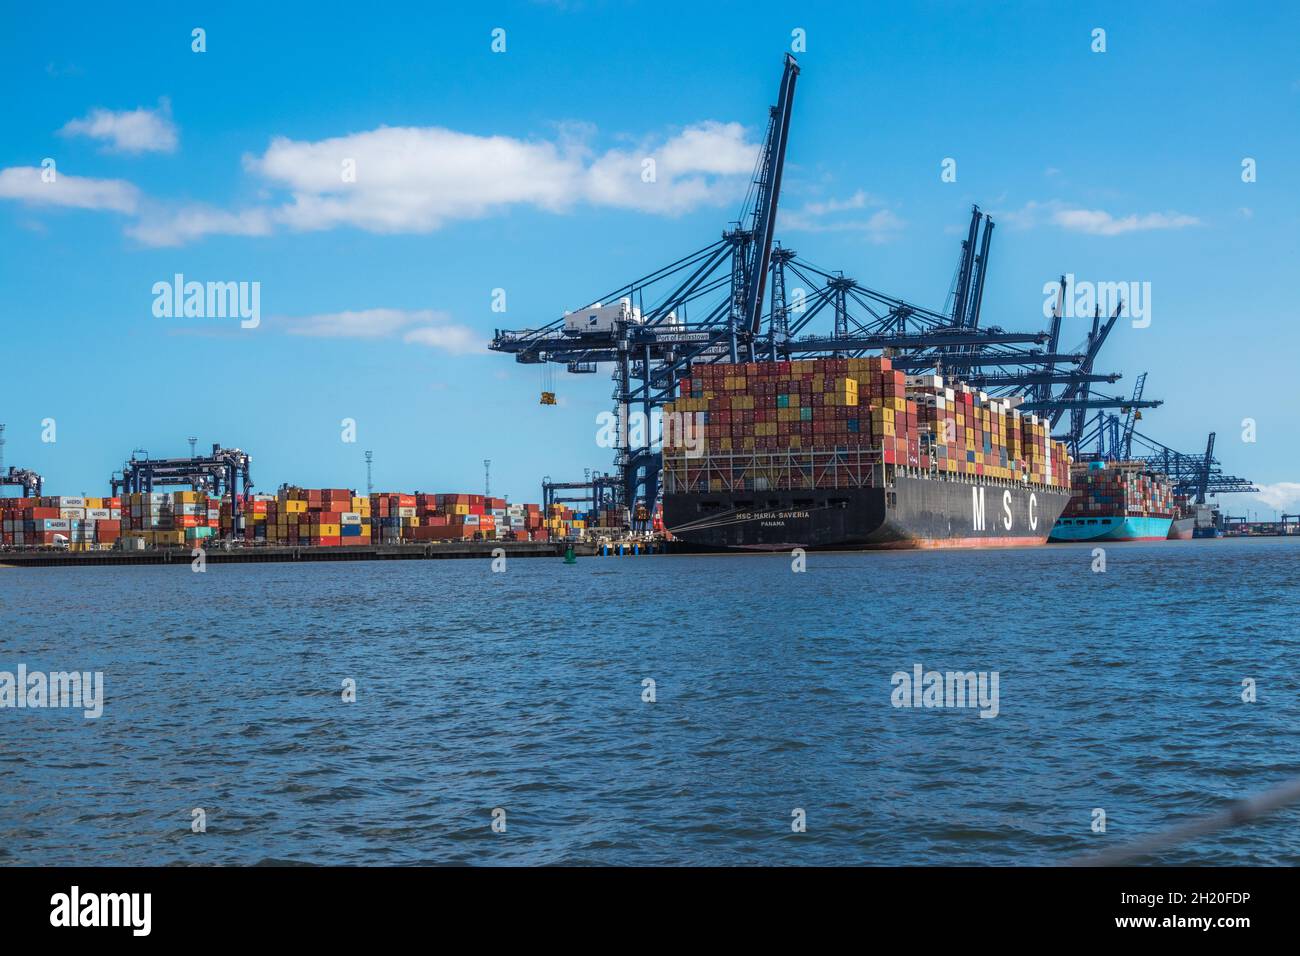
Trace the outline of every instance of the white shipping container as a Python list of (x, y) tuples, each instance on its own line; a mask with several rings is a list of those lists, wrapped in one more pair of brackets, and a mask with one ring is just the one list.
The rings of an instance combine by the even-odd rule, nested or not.
[(56, 497), (56, 507), (63, 508), (85, 508), (85, 498), (72, 496)]
[(417, 508), (413, 507), (398, 507), (398, 517), (415, 517)]
[(89, 520), (107, 520), (112, 517), (110, 509), (98, 508), (100, 509), (87, 509), (84, 516)]
[(69, 508), (61, 508), (59, 517), (72, 520), (84, 518), (86, 509), (82, 508), (67, 507)]
[(361, 515), (357, 512), (342, 512), (340, 518), (340, 523), (356, 525), (361, 524)]
[(66, 519), (40, 519), (35, 522), (37, 531), (63, 531), (65, 532), (70, 530), (70, 522)]

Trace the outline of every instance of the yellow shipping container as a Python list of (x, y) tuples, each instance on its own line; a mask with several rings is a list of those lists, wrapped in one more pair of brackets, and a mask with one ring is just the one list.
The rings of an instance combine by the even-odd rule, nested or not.
[(308, 502), (304, 500), (292, 499), (287, 499), (281, 503), (281, 510), (288, 514), (299, 514), (307, 512)]

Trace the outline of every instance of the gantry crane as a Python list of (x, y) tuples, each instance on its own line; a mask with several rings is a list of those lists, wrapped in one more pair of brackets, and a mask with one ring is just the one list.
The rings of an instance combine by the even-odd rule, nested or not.
[[(932, 310), (870, 288), (843, 274), (816, 266), (775, 241), (775, 226), (799, 66), (788, 54), (776, 104), (772, 107), (746, 207), (737, 223), (713, 243), (596, 299), (592, 304), (532, 330), (496, 330), (490, 347), (526, 363), (561, 363), (572, 373), (592, 373), (604, 362), (613, 365), (618, 502), (629, 508), (638, 498), (651, 507), (657, 496), (660, 462), (649, 428), (652, 412), (675, 396), (676, 381), (696, 363), (854, 357), (888, 348), (895, 367), (909, 372), (952, 371), (996, 395), (1035, 389), (1023, 410), (1044, 412), (1055, 426), (1066, 409), (1081, 417), (1086, 410), (1119, 407), (1128, 400), (1087, 394), (1091, 382), (1115, 382), (1119, 374), (1094, 374), (1092, 364), (1119, 312), (1102, 328), (1097, 317), (1085, 351), (1059, 353), (1060, 306), (1051, 332), (1012, 332), (997, 326), (981, 327), (981, 306), (994, 222), (974, 206), (948, 311)], [(644, 417), (644, 439), (633, 442), (629, 420), (634, 408)], [(801, 301), (792, 303), (787, 293), (791, 277), (800, 283)], [(770, 270), (770, 305), (764, 330), (764, 291)], [(817, 320), (829, 319), (830, 331), (813, 331)]]
[(210, 454), (196, 457), (152, 459), (144, 449), (135, 449), (120, 471), (109, 477), (113, 495), (129, 493), (152, 493), (155, 486), (186, 485), (215, 497), (230, 494), (232, 516), (236, 526), (240, 511), (240, 497), (249, 493), (253, 485), (250, 474), (251, 456), (238, 448), (224, 448), (214, 442)]
[(1178, 452), (1136, 431), (1133, 438), (1142, 453), (1133, 456), (1132, 460), (1141, 461), (1152, 469), (1169, 476), (1175, 494), (1204, 505), (1207, 497), (1223, 493), (1255, 492), (1259, 490), (1250, 480), (1223, 474), (1218, 460), (1214, 458), (1215, 433), (1210, 432), (1204, 454), (1190, 455)]
[(24, 497), (41, 497), (43, 479), (41, 475), (32, 470), (9, 466), (6, 472), (4, 461), (5, 431), (6, 425), (0, 422), (0, 488), (7, 486), (22, 486)]

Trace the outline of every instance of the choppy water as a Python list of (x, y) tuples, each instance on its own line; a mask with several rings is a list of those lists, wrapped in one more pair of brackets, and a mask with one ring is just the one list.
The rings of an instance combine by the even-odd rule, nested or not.
[[(98, 721), (64, 710), (0, 710), (0, 864), (324, 863), (1044, 864), (1103, 847), (1299, 775), (1300, 540), (1112, 545), (1099, 575), (1086, 545), (971, 553), (811, 554), (804, 575), (785, 556), (592, 558), (568, 568), (558, 560), (515, 560), (499, 575), (484, 561), (229, 566), (0, 570), (0, 670), (103, 670), (106, 710)], [(924, 668), (999, 672), (999, 716), (982, 720), (976, 711), (893, 708), (892, 673)], [(1300, 863), (1300, 811), (1293, 810), (1159, 857), (1169, 863)], [(206, 810), (207, 833), (191, 833), (191, 809)], [(1107, 834), (1091, 833), (1093, 807), (1106, 810)], [(806, 810), (807, 833), (791, 832), (792, 809)], [(1240, 700), (1245, 677), (1257, 681), (1258, 702)], [(357, 681), (356, 703), (341, 701), (343, 679)], [(506, 810), (506, 833), (491, 830), (493, 808)], [(656, 702), (643, 702), (643, 678), (655, 680)]]

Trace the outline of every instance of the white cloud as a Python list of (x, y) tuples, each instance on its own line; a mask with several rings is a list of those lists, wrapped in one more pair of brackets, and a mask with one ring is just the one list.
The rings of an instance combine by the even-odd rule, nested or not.
[[(741, 125), (708, 122), (687, 128), (657, 145), (647, 142), (637, 149), (610, 149), (594, 159), (574, 134), (579, 127), (567, 127), (559, 142), (522, 140), (504, 136), (478, 136), (441, 128), (386, 128), (313, 142), (276, 138), (262, 156), (245, 156), (245, 168), (290, 193), (291, 200), (274, 211), (275, 218), (294, 230), (315, 230), (347, 225), (378, 233), (433, 231), (452, 220), (477, 218), (519, 204), (559, 213), (582, 203), (672, 214), (738, 197), (752, 169), (757, 147), (746, 143)], [(643, 181), (644, 161), (655, 159), (654, 182)], [(355, 181), (344, 182), (345, 162), (355, 168)]]
[(450, 313), (438, 310), (410, 310), (375, 308), (371, 309), (319, 314), (296, 318), (277, 319), (289, 334), (313, 337), (364, 339), (389, 339), (400, 334), (404, 343), (423, 345), (456, 354), (484, 352), (487, 346), (472, 328), (452, 323)]
[(1162, 213), (1132, 214), (1118, 218), (1102, 210), (1064, 209), (1056, 212), (1052, 218), (1055, 223), (1065, 229), (1097, 235), (1112, 236), (1130, 232), (1163, 229), (1176, 229), (1200, 224), (1200, 220), (1192, 216), (1176, 213)]
[[(576, 191), (593, 204), (676, 215), (700, 206), (717, 205), (739, 198), (754, 168), (759, 146), (747, 142), (741, 124), (710, 121), (686, 128), (660, 145), (645, 141), (636, 149), (609, 150), (591, 163), (576, 186)], [(648, 158), (654, 161), (654, 182), (646, 182), (643, 174)]]
[(1284, 513), (1300, 513), (1300, 483), (1294, 482), (1281, 482), (1271, 484), (1255, 483), (1259, 491), (1251, 494), (1263, 507), (1277, 510)]
[(1112, 236), (1141, 231), (1185, 228), (1202, 224), (1197, 217), (1175, 212), (1135, 214), (1116, 216), (1104, 210), (1073, 207), (1059, 200), (1053, 200), (1046, 202), (1030, 201), (1018, 210), (1004, 210), (993, 213), (994, 218), (1002, 224), (1025, 230), (1048, 223), (1067, 230), (1093, 235)]
[(103, 210), (129, 214), (136, 211), (140, 198), (138, 189), (132, 184), (123, 180), (80, 177), (57, 172), (52, 182), (42, 181), (42, 169), (37, 167), (10, 167), (0, 171), (0, 199), (13, 199), (36, 205), (52, 205), (94, 210)]
[[(667, 215), (738, 201), (747, 187), (759, 147), (747, 141), (741, 124), (706, 121), (660, 137), (597, 153), (587, 145), (595, 130), (581, 124), (564, 124), (553, 141), (474, 135), (436, 127), (386, 127), (312, 142), (275, 137), (262, 155), (245, 155), (244, 168), (265, 183), (263, 203), (232, 210), (204, 204), (145, 203), (127, 233), (148, 246), (176, 246), (212, 235), (266, 236), (281, 229), (310, 231), (349, 227), (376, 233), (427, 233), (454, 221), (479, 218), (524, 206), (559, 214), (586, 205)], [(158, 140), (140, 129), (142, 121), (122, 119), (148, 113), (116, 114), (99, 111), (67, 125), (64, 131), (81, 132), (140, 148)], [(647, 160), (653, 160), (653, 176), (648, 175)]]
[(67, 136), (83, 135), (106, 142), (108, 151), (130, 154), (149, 152), (173, 153), (177, 147), (178, 131), (171, 117), (170, 102), (164, 97), (155, 111), (141, 107), (130, 111), (112, 111), (101, 108), (94, 109), (85, 117), (69, 121), (59, 132)]
[(176, 246), (209, 235), (265, 236), (273, 232), (273, 219), (266, 209), (255, 208), (234, 212), (199, 204), (175, 207), (154, 204), (143, 208), (139, 219), (124, 230), (128, 235), (149, 246)]
[(861, 211), (871, 207), (882, 206), (884, 202), (860, 190), (846, 199), (831, 199), (807, 202), (798, 208), (778, 211), (778, 226), (782, 232), (861, 232), (872, 242), (883, 243), (893, 239), (907, 224), (890, 209), (880, 208), (868, 216), (841, 216), (840, 213)]
[(468, 327), (456, 325), (422, 327), (410, 330), (403, 337), (403, 342), (418, 344), (440, 349), (455, 354), (482, 353), (486, 351), (486, 344)]
[(435, 322), (446, 321), (449, 317), (447, 313), (431, 310), (405, 310), (377, 308), (373, 309), (320, 314), (292, 320), (287, 330), (293, 334), (318, 337), (376, 338), (386, 337), (417, 322)]

